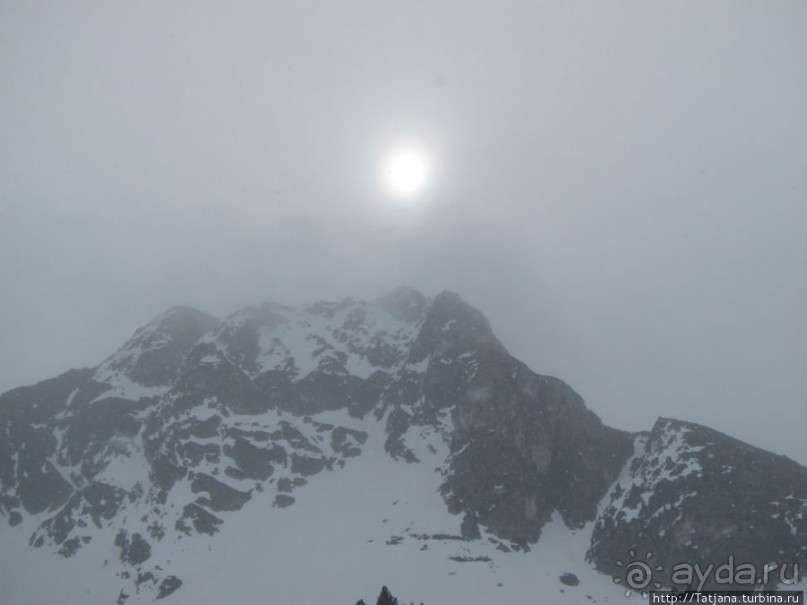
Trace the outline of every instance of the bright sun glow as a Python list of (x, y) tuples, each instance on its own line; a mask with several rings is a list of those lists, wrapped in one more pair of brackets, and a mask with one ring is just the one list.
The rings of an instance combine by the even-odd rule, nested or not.
[(410, 198), (422, 190), (428, 179), (429, 173), (429, 163), (426, 155), (421, 151), (411, 148), (400, 149), (389, 156), (385, 168), (385, 177), (386, 183), (391, 192), (400, 198)]

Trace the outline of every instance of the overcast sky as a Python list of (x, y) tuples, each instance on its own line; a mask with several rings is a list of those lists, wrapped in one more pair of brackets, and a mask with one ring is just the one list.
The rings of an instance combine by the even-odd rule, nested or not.
[[(452, 289), (486, 314), (504, 345), (536, 371), (562, 377), (607, 423), (631, 430), (648, 429), (658, 415), (697, 421), (807, 464), (807, 2), (486, 2), (449, 1), (61, 2), (0, 0), (0, 391), (100, 362), (139, 326), (174, 304), (186, 304), (220, 316), (265, 300), (295, 305), (319, 299), (374, 298), (403, 283), (431, 295)], [(405, 204), (393, 198), (381, 183), (382, 162), (389, 149), (403, 142), (417, 144), (431, 155), (433, 173), (426, 189)]]

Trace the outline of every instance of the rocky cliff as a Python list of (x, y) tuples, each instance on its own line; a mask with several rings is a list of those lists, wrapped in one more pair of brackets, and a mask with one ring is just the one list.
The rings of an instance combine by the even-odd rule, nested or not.
[[(214, 536), (258, 495), (279, 509), (294, 506), (296, 489), (316, 483), (323, 472), (337, 472), (366, 453), (369, 438), (381, 438), (385, 456), (410, 465), (427, 464), (439, 477), (439, 490), (448, 512), (462, 518), (460, 534), (440, 537), (471, 542), (484, 535), (502, 551), (529, 550), (555, 514), (571, 532), (595, 524), (588, 559), (601, 571), (619, 576), (629, 551), (651, 552), (667, 570), (652, 579), (669, 586), (672, 561), (713, 562), (732, 555), (752, 562), (803, 561), (806, 546), (807, 470), (791, 461), (751, 447), (704, 427), (661, 418), (649, 434), (635, 435), (605, 426), (570, 387), (558, 379), (537, 374), (506, 352), (482, 314), (450, 292), (431, 299), (405, 287), (375, 301), (322, 302), (295, 308), (265, 303), (220, 320), (187, 307), (173, 308), (136, 331), (130, 340), (96, 368), (72, 371), (32, 386), (16, 389), (0, 396), (0, 511), (10, 531), (30, 527), (30, 545), (69, 558), (98, 543), (115, 553), (120, 602), (140, 593), (165, 598), (181, 588), (183, 579), (170, 562), (183, 536)], [(409, 538), (429, 540), (411, 529)]]

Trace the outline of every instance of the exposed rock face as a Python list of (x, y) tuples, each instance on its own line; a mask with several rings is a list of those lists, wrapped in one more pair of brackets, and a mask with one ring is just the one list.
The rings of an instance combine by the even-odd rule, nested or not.
[(603, 426), (595, 414), (586, 409), (581, 398), (561, 380), (534, 374), (521, 363), (494, 347), (478, 346), (460, 351), (453, 361), (442, 361), (439, 386), (453, 395), (452, 415), (453, 430), (451, 471), (444, 486), (449, 507), (457, 511), (474, 511), (482, 524), (494, 529), (497, 534), (510, 540), (528, 542), (538, 539), (541, 528), (556, 509), (569, 527), (579, 527), (595, 518), (599, 501), (631, 452), (631, 437), (626, 433)]
[[(53, 430), (60, 425), (59, 417), (70, 394), (89, 380), (93, 370), (72, 370), (56, 378), (44, 381), (36, 385), (15, 389), (4, 394), (0, 401), (0, 504), (9, 521), (19, 518), (21, 509), (30, 514), (36, 514), (48, 510), (54, 511), (67, 502), (74, 490), (70, 483), (50, 460), (59, 444)], [(64, 459), (68, 452), (63, 452)]]
[(164, 599), (183, 585), (165, 561), (153, 562), (166, 544), (193, 535), (215, 536), (258, 492), (270, 492), (269, 509), (295, 506), (295, 491), (363, 455), (370, 435), (380, 436), (387, 456), (414, 464), (444, 448), (438, 467), (445, 503), (451, 512), (462, 514), (461, 536), (442, 536), (452, 540), (480, 540), (480, 527), (517, 548), (528, 548), (555, 511), (571, 529), (595, 520), (601, 500), (611, 489), (610, 502), (598, 519), (589, 558), (609, 574), (634, 545), (645, 545), (659, 557), (710, 560), (730, 552), (756, 561), (804, 555), (805, 468), (701, 427), (663, 420), (645, 437), (605, 427), (571, 388), (558, 379), (538, 375), (507, 353), (482, 314), (449, 292), (431, 299), (404, 287), (376, 301), (325, 302), (294, 308), (270, 304), (249, 308), (221, 320), (186, 307), (175, 307), (145, 326), (97, 368), (71, 371), (33, 386), (16, 389), (0, 396), (0, 514), (14, 531), (33, 515), (41, 514), (29, 543), (69, 557), (96, 540), (114, 546), (123, 565), (121, 599), (142, 591)]
[(151, 324), (137, 331), (129, 341), (111, 358), (102, 365), (101, 371), (121, 372), (133, 381), (148, 388), (172, 383), (188, 351), (206, 331), (216, 323), (215, 318), (188, 307), (174, 307)]
[[(685, 567), (675, 568), (680, 564), (698, 565), (702, 571), (734, 561), (733, 581), (725, 568), (722, 582), (712, 573), (700, 587), (706, 589), (748, 588), (748, 584), (759, 585), (766, 564), (778, 563), (784, 576), (778, 570), (769, 574), (769, 584), (792, 579), (794, 564), (804, 571), (807, 555), (807, 469), (791, 460), (756, 448), (701, 425), (662, 418), (657, 421), (650, 433), (636, 437), (636, 453), (609, 493), (607, 504), (595, 525), (589, 557), (600, 570), (619, 576), (625, 572), (616, 561), (626, 562), (632, 549), (641, 560), (652, 552), (652, 567), (661, 566), (663, 570), (654, 570), (653, 581), (668, 587), (683, 588), (687, 587)], [(757, 571), (751, 578), (735, 568), (748, 563)]]

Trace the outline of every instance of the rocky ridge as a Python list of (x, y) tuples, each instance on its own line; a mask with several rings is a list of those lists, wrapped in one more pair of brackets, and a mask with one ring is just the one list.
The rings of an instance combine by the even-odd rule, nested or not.
[[(69, 558), (95, 542), (111, 542), (121, 565), (119, 602), (143, 593), (166, 599), (183, 585), (159, 552), (183, 537), (215, 534), (258, 494), (271, 493), (274, 508), (295, 506), (295, 491), (365, 454), (369, 438), (380, 435), (386, 456), (415, 465), (428, 463), (440, 477), (440, 492), (449, 511), (462, 518), (460, 535), (418, 535), (414, 530), (405, 537), (417, 540), (492, 540), (503, 550), (529, 550), (554, 514), (572, 531), (594, 523), (589, 560), (602, 572), (619, 575), (628, 550), (652, 551), (659, 561), (714, 561), (732, 555), (761, 565), (773, 560), (804, 561), (806, 528), (807, 468), (694, 424), (660, 418), (650, 433), (635, 435), (605, 426), (570, 387), (556, 378), (538, 375), (506, 352), (483, 315), (450, 292), (431, 299), (404, 287), (374, 301), (322, 302), (295, 308), (265, 303), (221, 320), (187, 307), (176, 307), (151, 321), (97, 368), (72, 371), (33, 386), (12, 390), (0, 397), (0, 511), (11, 532), (26, 519), (37, 520), (29, 544)], [(653, 577), (665, 586), (672, 582), (670, 574)]]

